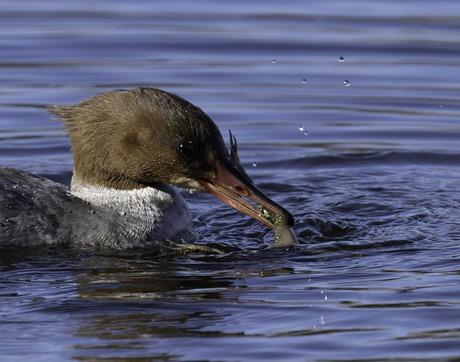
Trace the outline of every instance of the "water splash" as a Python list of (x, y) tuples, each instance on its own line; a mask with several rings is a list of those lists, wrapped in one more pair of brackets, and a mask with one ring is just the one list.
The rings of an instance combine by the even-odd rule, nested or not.
[(304, 135), (309, 135), (308, 131), (307, 131), (303, 125), (299, 125), (299, 131), (304, 133)]

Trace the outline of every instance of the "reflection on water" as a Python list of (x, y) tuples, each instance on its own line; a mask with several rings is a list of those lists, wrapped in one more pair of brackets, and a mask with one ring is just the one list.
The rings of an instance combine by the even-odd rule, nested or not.
[[(456, 308), (449, 307), (460, 295), (451, 288), (458, 282), (455, 275), (448, 272), (458, 263), (440, 262), (443, 257), (429, 259), (432, 252), (413, 242), (388, 243), (384, 245), (349, 245), (331, 241), (312, 247), (305, 246), (285, 251), (265, 251), (259, 254), (242, 254), (223, 256), (194, 256), (159, 260), (148, 257), (121, 258), (67, 253), (51, 256), (17, 259), (15, 267), (2, 273), (10, 281), (3, 298), (15, 301), (16, 306), (1, 304), (2, 312), (16, 311), (15, 320), (4, 316), (20, 339), (25, 338), (20, 323), (27, 323), (29, 333), (37, 338), (38, 329), (46, 327), (66, 334), (61, 355), (85, 360), (102, 356), (115, 358), (121, 354), (128, 358), (136, 356), (192, 360), (213, 359), (220, 351), (234, 360), (256, 359), (257, 351), (269, 360), (284, 358), (296, 360), (310, 356), (340, 358), (339, 353), (372, 353), (383, 356), (388, 355), (388, 345), (403, 345), (411, 353), (426, 344), (432, 348), (440, 342), (446, 351), (455, 351), (457, 343)], [(43, 346), (56, 341), (45, 331), (34, 343)], [(42, 271), (31, 280), (28, 270)], [(402, 321), (406, 321), (404, 330), (396, 328)], [(20, 286), (22, 292), (10, 293)], [(429, 264), (420, 265), (420, 259)], [(332, 346), (333, 353), (325, 347)]]
[(0, 250), (0, 324), (0, 353), (5, 360), (186, 361), (423, 360), (456, 359), (460, 354), (458, 267), (460, 234), (458, 211), (460, 108), (458, 32), (460, 8), (456, 1), (424, 2), (378, 2), (329, 0), (305, 5), (303, 1), (252, 3), (213, 3), (206, 1), (163, 3), (118, 0), (95, 2), (5, 1), (0, 16), (0, 164), (36, 172), (68, 185), (73, 163), (61, 125), (44, 112), (49, 103), (73, 103), (97, 93), (116, 88), (154, 86), (175, 92), (207, 111), (226, 135), (229, 128), (238, 139), (240, 158), (251, 177), (268, 195), (294, 213), (300, 245), (282, 250), (259, 250), (273, 243), (273, 233), (262, 225), (203, 194), (186, 195), (201, 242), (225, 248), (227, 255), (170, 255), (166, 257), (101, 255), (75, 250)]

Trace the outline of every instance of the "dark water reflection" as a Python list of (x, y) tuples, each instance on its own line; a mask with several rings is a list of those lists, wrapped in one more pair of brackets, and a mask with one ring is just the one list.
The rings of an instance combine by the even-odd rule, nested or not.
[(455, 360), (460, 356), (460, 300), (459, 283), (460, 227), (458, 223), (460, 166), (459, 46), (460, 6), (455, 0), (366, 2), (361, 0), (312, 2), (217, 3), (206, 1), (163, 3), (119, 0), (67, 2), (5, 1), (0, 16), (0, 164), (36, 172), (68, 185), (73, 165), (60, 123), (50, 120), (44, 109), (49, 103), (72, 103), (107, 89), (155, 86), (180, 94), (208, 112), (226, 135), (229, 128), (237, 136), (241, 159), (252, 178), (266, 193), (295, 214), (300, 245), (284, 250), (261, 250), (273, 242), (273, 234), (264, 227), (204, 194), (187, 195), (201, 242), (224, 248), (228, 255), (102, 255), (80, 250), (0, 250), (0, 355), (2, 360), (168, 361)]
[[(3, 300), (14, 300), (14, 305), (1, 305), (3, 311), (15, 310), (15, 316), (4, 315), (4, 321), (12, 327), (9, 332), (24, 338), (24, 327), (30, 335), (37, 336), (38, 330), (45, 330), (34, 343), (53, 350), (60, 355), (86, 360), (99, 357), (129, 356), (195, 360), (215, 359), (216, 355), (225, 351), (229, 360), (281, 359), (300, 360), (311, 356), (341, 359), (342, 353), (387, 356), (390, 347), (402, 354), (442, 347), (446, 351), (456, 351), (458, 309), (454, 308), (460, 296), (454, 287), (458, 280), (456, 260), (445, 260), (448, 254), (433, 259), (431, 251), (407, 240), (359, 248), (331, 241), (313, 247), (303, 246), (286, 251), (267, 251), (257, 254), (240, 253), (226, 256), (193, 256), (158, 260), (140, 256), (128, 258), (67, 254), (28, 258), (3, 271), (6, 289)], [(58, 331), (67, 337), (56, 350), (56, 335)], [(14, 352), (14, 345), (5, 350)], [(32, 280), (29, 270), (35, 270)]]

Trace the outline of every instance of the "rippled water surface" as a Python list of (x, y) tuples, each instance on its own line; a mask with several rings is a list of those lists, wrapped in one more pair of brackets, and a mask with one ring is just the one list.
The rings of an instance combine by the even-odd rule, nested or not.
[(238, 140), (241, 160), (259, 187), (294, 214), (300, 244), (290, 249), (251, 251), (269, 246), (274, 235), (265, 227), (205, 194), (186, 195), (201, 242), (230, 248), (229, 255), (175, 255), (159, 259), (149, 255), (99, 255), (76, 250), (0, 251), (0, 353), (2, 361), (166, 361), (457, 360), (460, 356), (460, 185), (460, 3), (456, 1), (295, 1), (235, 2), (192, 1), (161, 2), (140, 1), (5, 1), (1, 2), (0, 25), (0, 163), (40, 174), (69, 185), (73, 162), (62, 127), (45, 113), (48, 103), (69, 104), (106, 90), (150, 85), (175, 92), (202, 108), (216, 121), (225, 136), (230, 128)]

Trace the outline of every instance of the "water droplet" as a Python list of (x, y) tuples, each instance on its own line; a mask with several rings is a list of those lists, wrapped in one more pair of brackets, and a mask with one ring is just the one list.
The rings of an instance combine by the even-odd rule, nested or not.
[(345, 62), (345, 58), (342, 56), (339, 57), (339, 62)]
[(299, 131), (304, 133), (304, 135), (308, 135), (308, 132), (303, 125), (299, 125)]
[(349, 81), (348, 80), (344, 80), (344, 82), (343, 82), (345, 87), (350, 87), (351, 85)]
[(255, 160), (252, 165), (253, 167), (257, 167), (257, 163)]
[(274, 65), (276, 63), (276, 59), (273, 59), (272, 62)]
[(126, 212), (122, 211), (120, 211), (119, 214), (121, 216), (125, 216), (126, 214)]
[(303, 78), (302, 81), (303, 84), (307, 83), (307, 78)]

